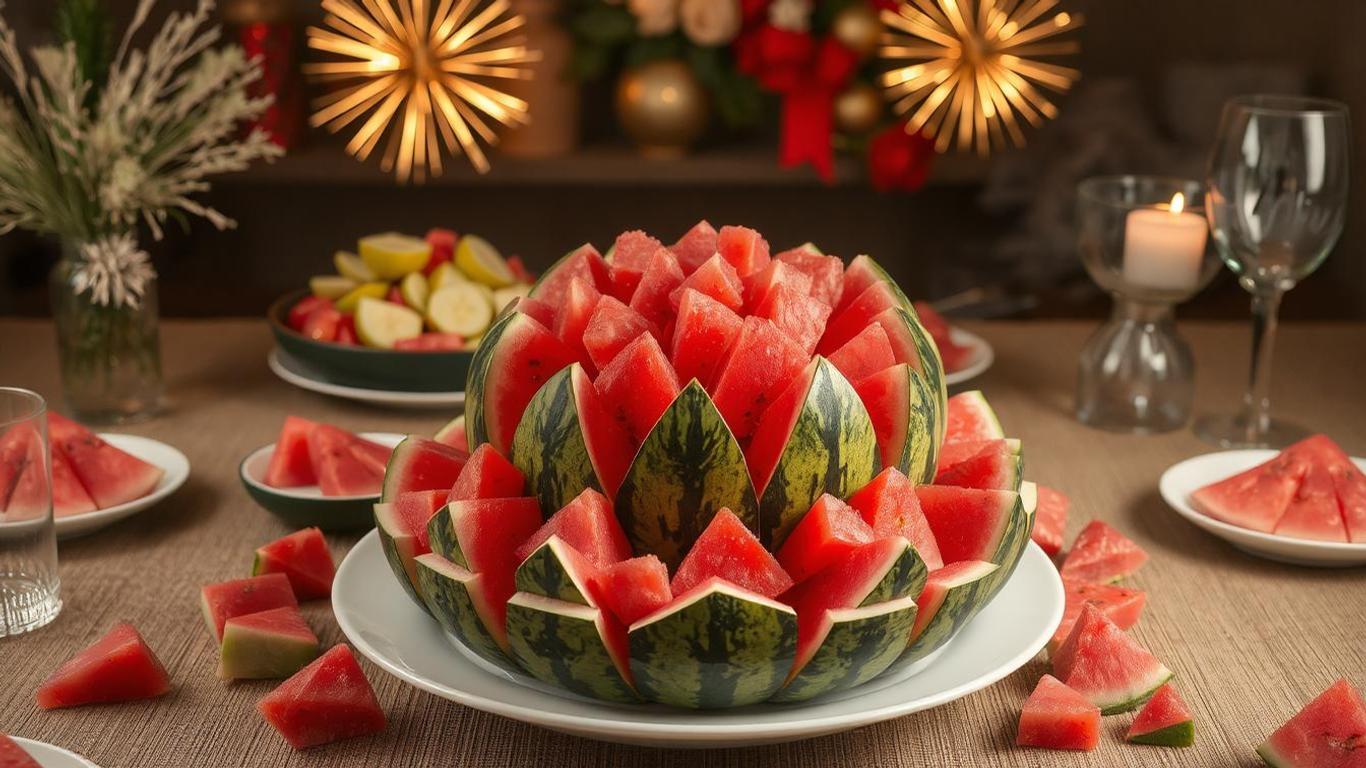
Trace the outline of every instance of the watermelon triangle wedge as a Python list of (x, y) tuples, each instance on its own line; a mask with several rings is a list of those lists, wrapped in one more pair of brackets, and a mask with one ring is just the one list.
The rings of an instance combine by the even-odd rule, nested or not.
[(157, 486), (164, 474), (163, 470), (109, 444), (89, 430), (57, 413), (48, 411), (48, 426), (51, 445), (63, 454), (81, 485), (101, 510), (144, 497)]
[(1256, 751), (1271, 768), (1361, 768), (1366, 765), (1366, 700), (1344, 679), (1339, 679), (1272, 734)]
[(64, 708), (97, 703), (121, 702), (159, 697), (170, 690), (170, 682), (166, 670), (132, 624), (123, 623), (116, 626), (101, 639), (62, 665), (36, 691), (37, 705), (44, 709)]
[(1136, 716), (1124, 739), (1130, 743), (1178, 747), (1192, 746), (1194, 742), (1194, 722), (1189, 708), (1171, 684), (1162, 685)]
[(1160, 687), (1172, 677), (1171, 671), (1093, 606), (1087, 604), (1070, 634), (1053, 656), (1053, 674), (1101, 708), (1106, 715), (1130, 711), (1139, 707)]
[(385, 726), (385, 718), (368, 681), (348, 646), (337, 645), (295, 674), (258, 702), (258, 709), (266, 720), (296, 749), (304, 749), (345, 739), (380, 732)]
[(1148, 554), (1136, 544), (1117, 530), (1100, 520), (1092, 520), (1077, 537), (1059, 570), (1063, 580), (1079, 583), (1108, 583), (1118, 581), (1136, 572), (1148, 559)]
[(1018, 727), (1016, 741), (1018, 745), (1052, 749), (1089, 751), (1098, 745), (1101, 717), (1101, 711), (1084, 696), (1050, 675), (1044, 675), (1023, 705)]

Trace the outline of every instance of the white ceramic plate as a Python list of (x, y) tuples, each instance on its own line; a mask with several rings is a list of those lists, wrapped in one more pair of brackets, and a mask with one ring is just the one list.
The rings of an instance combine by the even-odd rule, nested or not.
[(113, 446), (162, 469), (164, 474), (157, 486), (147, 495), (126, 503), (86, 513), (55, 518), (55, 528), (60, 539), (69, 539), (89, 534), (146, 509), (161, 501), (183, 485), (189, 476), (190, 464), (184, 454), (170, 445), (149, 438), (131, 435), (99, 433), (100, 437)]
[(945, 385), (952, 386), (964, 383), (982, 374), (991, 367), (994, 361), (994, 351), (991, 345), (983, 338), (971, 332), (955, 327), (950, 327), (950, 334), (954, 343), (967, 347), (972, 351), (964, 367), (956, 371), (945, 373)]
[[(1326, 567), (1341, 567), (1366, 565), (1366, 543), (1325, 542), (1263, 533), (1216, 520), (1197, 510), (1190, 502), (1190, 496), (1195, 490), (1267, 461), (1279, 452), (1273, 450), (1254, 449), (1216, 452), (1190, 458), (1168, 468), (1161, 477), (1159, 487), (1164, 500), (1180, 515), (1197, 526), (1229, 542), (1238, 548), (1254, 555), (1292, 564)], [(1366, 471), (1366, 459), (1352, 458), (1358, 467)]]
[(268, 354), (268, 366), (278, 377), (289, 383), (306, 390), (335, 397), (385, 406), (409, 408), (449, 408), (461, 406), (464, 402), (464, 392), (411, 392), (380, 390), (350, 386), (328, 382), (320, 377), (313, 371), (280, 349), (275, 348)]
[[(374, 526), (373, 506), (379, 499), (379, 492), (366, 495), (324, 496), (318, 486), (278, 488), (267, 485), (264, 481), (276, 444), (272, 443), (252, 451), (239, 465), (239, 476), (248, 493), (256, 502), (294, 527), (316, 526), (327, 532), (365, 530)], [(360, 433), (361, 437), (391, 448), (403, 440), (405, 436), (397, 433)]]
[[(271, 443), (253, 451), (240, 463), (239, 471), (242, 482), (263, 493), (291, 499), (327, 500), (344, 501), (367, 498), (377, 500), (379, 494), (373, 494), (366, 496), (324, 496), (318, 486), (279, 488), (265, 484), (264, 480), (277, 443)], [(358, 436), (390, 448), (397, 446), (407, 436), (399, 433), (377, 432), (361, 432)]]
[(70, 751), (41, 742), (17, 737), (12, 737), (15, 742), (44, 768), (100, 768), (96, 764)]
[(1032, 542), (1014, 575), (992, 603), (920, 672), (913, 667), (848, 691), (796, 705), (763, 704), (732, 710), (698, 712), (657, 705), (618, 706), (581, 698), (512, 673), (494, 671), (490, 664), (476, 664), (400, 589), (382, 553), (377, 533), (372, 531), (351, 550), (337, 571), (331, 604), (341, 629), (357, 650), (393, 675), (418, 688), (469, 707), (562, 732), (605, 741), (663, 747), (718, 748), (785, 742), (845, 731), (941, 705), (991, 685), (1025, 664), (1042, 649), (1062, 619), (1064, 591), (1054, 565)]

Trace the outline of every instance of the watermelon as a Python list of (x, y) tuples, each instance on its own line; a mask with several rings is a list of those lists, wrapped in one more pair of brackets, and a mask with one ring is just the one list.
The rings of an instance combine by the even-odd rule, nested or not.
[(553, 536), (559, 537), (596, 567), (603, 567), (631, 557), (631, 548), (621, 527), (614, 516), (610, 502), (597, 492), (587, 488), (522, 540), (515, 553), (517, 560), (524, 560), (543, 543)]
[(981, 489), (1017, 490), (1022, 482), (1023, 470), (1023, 460), (1019, 454), (1004, 452), (985, 452), (961, 462), (939, 469), (934, 484)]
[(52, 411), (48, 411), (48, 431), (51, 447), (65, 456), (81, 485), (99, 509), (103, 509), (119, 505), (145, 496), (154, 490), (165, 474), (163, 470), (110, 445), (93, 433), (76, 423)]
[(592, 588), (605, 606), (621, 623), (628, 626), (667, 605), (673, 597), (667, 567), (655, 555), (645, 555), (614, 563), (599, 570), (592, 578)]
[(414, 601), (425, 608), (425, 604), (418, 592), (418, 582), (414, 558), (431, 551), (428, 535), (428, 521), (446, 504), (447, 492), (439, 490), (428, 491), (413, 491), (400, 494), (394, 502), (375, 504), (374, 514), (382, 548), (393, 572)]
[(934, 474), (939, 449), (936, 438), (941, 425), (935, 403), (937, 393), (924, 376), (909, 365), (898, 364), (868, 376), (855, 384), (855, 389), (871, 419), (878, 442), (882, 466), (896, 468), (917, 482), (930, 482)]
[(1050, 675), (1044, 675), (1022, 707), (1016, 739), (1018, 745), (1052, 749), (1090, 751), (1098, 745), (1101, 719), (1101, 711), (1084, 696)]
[(822, 494), (792, 530), (777, 553), (777, 561), (794, 581), (801, 582), (826, 567), (847, 557), (857, 548), (874, 540), (874, 531), (863, 519), (860, 513), (834, 496)]
[(531, 290), (530, 297), (545, 305), (552, 307), (562, 306), (564, 297), (572, 280), (576, 277), (594, 286), (601, 291), (607, 290), (611, 283), (608, 266), (596, 249), (590, 244), (584, 244), (568, 253), (543, 273)]
[(971, 359), (973, 352), (971, 347), (960, 345), (954, 341), (949, 323), (930, 304), (917, 300), (913, 305), (917, 316), (922, 325), (931, 336), (940, 353), (946, 370), (951, 372), (963, 369)]
[(733, 311), (740, 312), (744, 305), (743, 286), (739, 277), (732, 266), (718, 255), (713, 255), (688, 276), (684, 281), (669, 294), (670, 302), (676, 316), (684, 291), (691, 289), (710, 297)]
[(1013, 491), (986, 490), (939, 485), (922, 485), (914, 490), (945, 564), (966, 560), (982, 560), (1002, 566), (978, 585), (987, 592), (982, 599), (983, 604), (990, 601), (1010, 577), (1029, 543), (1029, 531), (1033, 523), (1032, 512), (1025, 504), (1021, 494)]
[(280, 608), (229, 618), (225, 625), (217, 674), (223, 680), (285, 678), (291, 676), (319, 656), (319, 641), (296, 607), (286, 606)]
[(1068, 636), (1084, 608), (1088, 605), (1095, 607), (1121, 629), (1127, 630), (1136, 624), (1140, 617), (1146, 602), (1146, 594), (1139, 590), (1107, 584), (1088, 584), (1065, 582), (1065, 608), (1062, 620), (1049, 643), (1049, 651), (1054, 654)]
[(899, 304), (909, 312), (914, 313), (913, 304), (905, 297), (887, 272), (875, 261), (867, 255), (859, 255), (853, 259), (844, 271), (842, 282), (843, 286), (841, 299), (836, 308), (837, 312), (846, 309), (870, 287), (879, 283), (887, 284), (893, 288)]
[(1050, 558), (1056, 556), (1062, 549), (1070, 502), (1069, 498), (1061, 492), (1046, 486), (1038, 485), (1038, 507), (1031, 537)]
[(848, 306), (833, 313), (817, 349), (824, 354), (830, 354), (837, 350), (871, 326), (879, 324), (873, 320), (887, 310), (901, 307), (897, 297), (900, 293), (893, 283), (879, 282), (870, 286)]
[(887, 537), (859, 547), (844, 558), (831, 564), (781, 596), (781, 601), (793, 607), (799, 616), (799, 650), (810, 651), (809, 645), (818, 641), (817, 634), (827, 610), (861, 607), (919, 595), (928, 577), (924, 563), (907, 541), (899, 537)]
[(1288, 453), (1281, 453), (1269, 461), (1228, 478), (1201, 488), (1192, 493), (1191, 500), (1198, 509), (1216, 519), (1256, 531), (1271, 533), (1293, 499), (1306, 469), (1305, 465), (1296, 461)]
[(259, 701), (257, 707), (265, 719), (296, 749), (304, 749), (341, 740), (381, 732), (385, 726), (385, 716), (367, 679), (348, 646), (343, 644), (335, 646), (291, 677)]
[(1148, 554), (1136, 544), (1103, 521), (1093, 520), (1077, 536), (1060, 569), (1063, 580), (1084, 583), (1097, 583), (1116, 582), (1136, 572), (1148, 559)]
[[(506, 602), (515, 591), (515, 573), (520, 559), (515, 554), (518, 544), (534, 533), (541, 521), (540, 511), (533, 498), (453, 501), (435, 515), (427, 525), (433, 554), (478, 575), (480, 591), (486, 604), (480, 614), (501, 648), (507, 648), (504, 631)], [(437, 596), (419, 589), (429, 607), (435, 614)]]
[(658, 240), (639, 230), (622, 232), (606, 254), (613, 285), (611, 292), (615, 297), (624, 302), (629, 302), (636, 290), (653, 257), (663, 246)]
[(1313, 540), (1347, 542), (1348, 538), (1331, 471), (1327, 465), (1320, 463), (1307, 465), (1298, 488), (1273, 530), (1276, 535)]
[(442, 263), (452, 261), (459, 238), (459, 234), (452, 230), (441, 228), (430, 228), (424, 238), (431, 251), (427, 264), (421, 269), (424, 275), (429, 276)]
[(288, 415), (285, 420), (274, 448), (264, 481), (266, 485), (274, 487), (295, 487), (316, 485), (318, 481), (310, 455), (308, 441), (308, 436), (317, 425), (316, 422), (296, 416)]
[(288, 579), (296, 598), (301, 601), (330, 597), (335, 568), (333, 560), (320, 528), (310, 527), (288, 535), (256, 549), (252, 575), (257, 576), (269, 573), (283, 573)]
[(1139, 707), (1160, 687), (1172, 677), (1172, 672), (1095, 607), (1090, 605), (1084, 607), (1071, 632), (1055, 653), (1052, 660), (1054, 673), (1069, 686), (1086, 697), (1107, 715), (1130, 711)]
[(1010, 438), (1006, 439), (965, 440), (945, 444), (939, 451), (936, 474), (955, 465), (983, 455), (1019, 455), (1022, 449), (1021, 440)]
[(699, 268), (717, 253), (717, 241), (718, 233), (706, 219), (700, 221), (679, 238), (670, 248), (677, 258), (684, 272), (690, 274)]
[(718, 233), (716, 249), (727, 262), (731, 264), (742, 278), (765, 267), (770, 261), (769, 244), (756, 230), (740, 226), (723, 226)]
[(630, 298), (629, 306), (647, 320), (653, 327), (663, 332), (665, 338), (670, 337), (669, 328), (674, 316), (674, 311), (670, 296), (684, 281), (684, 275), (675, 257), (667, 248), (659, 247), (651, 257), (637, 287)]
[(12, 491), (30, 463), (30, 456), (41, 456), (41, 440), (31, 422), (14, 425), (0, 436), (0, 513), (6, 510)]
[(510, 455), (513, 463), (530, 481), (530, 490), (546, 509), (557, 509), (567, 504), (585, 488), (601, 491), (611, 497), (616, 495), (634, 452), (631, 440), (607, 407), (581, 366), (576, 364), (557, 373), (533, 398), (515, 434)]
[(437, 442), (468, 453), (470, 448), (465, 425), (465, 416), (462, 412), (437, 431), (433, 438)]
[(1005, 436), (999, 420), (981, 392), (975, 390), (957, 394), (947, 400), (946, 432), (943, 442), (947, 444), (961, 441), (1003, 439)]
[(631, 684), (625, 629), (600, 609), (526, 593), (517, 593), (507, 604), (507, 619), (510, 655), (525, 671), (543, 682), (560, 687), (579, 695), (607, 701), (631, 703), (640, 701)]
[(0, 733), (0, 768), (42, 768), (41, 764), (35, 759), (16, 742), (4, 733)]
[(579, 361), (595, 371), (591, 359), (583, 342), (583, 334), (601, 298), (599, 291), (589, 283), (579, 278), (575, 278), (571, 281), (565, 296), (563, 305), (558, 308), (553, 327), (554, 335), (575, 352)]
[(487, 586), (489, 579), (485, 574), (475, 573), (434, 553), (428, 553), (415, 558), (418, 592), (422, 594), (428, 611), (434, 616), (445, 630), (475, 654), (496, 665), (511, 669), (515, 667), (506, 654), (508, 646), (505, 619), (507, 596), (500, 601), (493, 596)]
[(888, 336), (880, 325), (873, 324), (866, 327), (854, 337), (830, 354), (828, 359), (851, 381), (860, 381), (868, 376), (892, 366), (898, 362), (894, 356)]
[(812, 244), (808, 243), (781, 253), (773, 258), (791, 265), (808, 276), (811, 281), (810, 296), (832, 309), (839, 305), (844, 285), (844, 267), (842, 262), (837, 256), (827, 256)]
[(729, 508), (752, 530), (758, 530), (758, 504), (741, 448), (715, 406), (695, 379), (678, 396), (639, 448), (615, 499), (615, 512), (634, 551), (655, 554), (668, 566), (675, 567), (719, 509)]
[(372, 471), (382, 476), (387, 469), (387, 464), (392, 452), (392, 448), (354, 435), (355, 438), (349, 448), (351, 456)]
[(612, 297), (604, 297), (598, 304), (583, 334), (583, 344), (595, 368), (601, 370), (629, 343), (642, 334), (655, 334), (656, 330), (647, 319), (635, 310)]
[(680, 595), (713, 578), (720, 578), (770, 599), (792, 588), (793, 582), (770, 553), (765, 550), (755, 535), (730, 510), (723, 508), (716, 513), (675, 571), (671, 584), (671, 593)]
[(267, 573), (262, 575), (203, 586), (201, 590), (201, 606), (204, 617), (216, 640), (221, 641), (226, 621), (234, 617), (282, 607), (297, 607), (298, 603), (288, 577), (281, 573)]
[(796, 702), (858, 686), (880, 674), (899, 658), (904, 650), (917, 613), (916, 601), (911, 596), (861, 607), (826, 610), (810, 641), (800, 647), (785, 686), (769, 700), (777, 702)]
[(44, 710), (99, 703), (121, 702), (159, 697), (170, 690), (170, 680), (164, 667), (136, 629), (130, 624), (122, 623), (117, 625), (99, 640), (60, 666), (36, 690), (37, 705)]
[(599, 589), (595, 580), (601, 570), (557, 535), (552, 535), (533, 550), (517, 566), (514, 579), (516, 591), (547, 597), (562, 601), (597, 607), (601, 605), (606, 595)]
[(1172, 685), (1165, 683), (1139, 711), (1124, 738), (1130, 743), (1178, 747), (1187, 747), (1194, 745), (1194, 729), (1193, 718), (1188, 707)]
[(540, 299), (525, 296), (516, 298), (506, 306), (500, 315), (515, 312), (528, 315), (546, 328), (553, 328), (556, 316), (556, 312), (554, 308)]
[(7, 498), (4, 510), (5, 516), (11, 521), (45, 518), (50, 514), (52, 498), (49, 481), (51, 472), (45, 459), (43, 442), (36, 432), (29, 432), (24, 426), (14, 428), (8, 435), (19, 435), (14, 444), (9, 446), (10, 456), (7, 465), (7, 473), (14, 477), (13, 483), (6, 493)]
[(880, 468), (876, 438), (870, 418), (848, 381), (827, 361), (817, 357), (778, 396), (759, 421), (745, 455), (759, 500), (761, 539), (777, 550), (804, 513), (826, 492), (842, 498), (869, 482)]
[[(507, 455), (514, 434), (528, 403), (546, 381), (577, 358), (574, 352), (537, 321), (522, 313), (512, 313), (503, 316), (486, 331), (471, 360), (466, 389), (466, 425), (471, 446), (489, 442), (501, 453)], [(595, 314), (606, 304), (604, 299)]]
[(1360, 768), (1366, 764), (1366, 700), (1344, 679), (1339, 679), (1272, 734), (1257, 750), (1260, 757), (1272, 768)]
[[(911, 542), (929, 570), (938, 570), (947, 559), (941, 553), (935, 534), (921, 509), (914, 485), (908, 478), (894, 467), (888, 467), (848, 498), (848, 503), (856, 509), (877, 536), (900, 536)], [(950, 561), (973, 558), (965, 556), (948, 559)]]
[(873, 318), (872, 322), (881, 327), (887, 336), (897, 363), (909, 365), (920, 374), (932, 385), (932, 400), (935, 410), (937, 424), (945, 424), (947, 416), (947, 393), (942, 363), (932, 340), (909, 311), (899, 306), (887, 309)]
[(680, 387), (674, 371), (655, 338), (649, 334), (642, 334), (626, 346), (599, 374), (594, 384), (603, 401), (634, 445), (639, 445), (678, 394)]
[(689, 288), (684, 288), (680, 301), (670, 358), (681, 386), (695, 379), (704, 387), (711, 388), (727, 354), (740, 334), (742, 321), (739, 316), (718, 301)]
[(474, 499), (492, 499), (518, 497), (522, 495), (526, 484), (525, 478), (517, 468), (488, 443), (480, 446), (473, 452), (460, 472), (447, 495), (447, 501), (458, 501)]
[(357, 457), (352, 449), (358, 438), (349, 432), (330, 425), (318, 423), (307, 435), (308, 451), (316, 472), (318, 485), (324, 496), (367, 496), (379, 493), (384, 479), (384, 471)]
[(807, 355), (812, 354), (824, 330), (830, 311), (829, 307), (792, 285), (786, 284), (778, 286), (767, 295), (763, 302), (756, 307), (753, 314), (770, 320)]
[(1351, 471), (1334, 472), (1334, 485), (1341, 507), (1349, 539), (1353, 543), (1366, 543), (1366, 476), (1353, 466)]
[(715, 406), (737, 439), (744, 440), (751, 435), (769, 403), (787, 387), (807, 363), (802, 351), (770, 321), (752, 316), (744, 320), (740, 333), (720, 371), (713, 395)]
[(917, 599), (918, 611), (906, 650), (895, 666), (906, 666), (924, 658), (947, 643), (985, 606), (986, 585), (1001, 571), (1000, 566), (986, 561), (966, 560), (949, 564), (929, 574)]
[(698, 709), (742, 706), (767, 700), (783, 685), (797, 653), (797, 616), (791, 607), (742, 589), (721, 579), (711, 579), (634, 624), (628, 633), (631, 674), (638, 692), (648, 701)]
[(393, 502), (403, 493), (415, 491), (449, 490), (458, 478), (469, 457), (469, 453), (422, 437), (409, 435), (393, 449), (388, 467), (383, 478), (381, 493), (381, 502)]
[(745, 305), (751, 314), (755, 314), (758, 307), (766, 303), (773, 292), (779, 288), (785, 286), (794, 290), (801, 295), (810, 296), (811, 280), (809, 276), (787, 263), (772, 261), (761, 269), (743, 278)]
[(77, 478), (69, 461), (60, 449), (55, 448), (50, 451), (51, 463), (51, 499), (54, 516), (58, 518), (90, 512), (97, 509), (96, 504)]

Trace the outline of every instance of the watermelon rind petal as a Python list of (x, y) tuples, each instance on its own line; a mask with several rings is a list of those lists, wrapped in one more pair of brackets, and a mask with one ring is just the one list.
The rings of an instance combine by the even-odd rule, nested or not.
[(790, 672), (788, 682), (769, 701), (782, 703), (804, 701), (823, 695), (856, 687), (878, 676), (900, 657), (906, 646), (906, 640), (914, 624), (917, 607), (913, 598), (906, 598), (852, 609), (826, 610), (827, 629), (824, 638), (803, 666)]
[(579, 695), (611, 702), (638, 703), (640, 698), (613, 658), (604, 635), (609, 630), (600, 609), (527, 593), (519, 592), (509, 600), (507, 623), (510, 655), (528, 674), (548, 684), (557, 686)]
[(581, 410), (575, 394), (574, 379), (576, 369), (583, 375), (581, 365), (576, 363), (554, 374), (535, 394), (527, 406), (514, 434), (510, 455), (511, 462), (525, 475), (532, 494), (538, 498), (543, 509), (556, 510), (565, 506), (587, 488), (605, 492), (605, 485), (594, 464), (580, 417)]
[(892, 665), (891, 669), (901, 669), (927, 657), (946, 644), (974, 618), (986, 604), (981, 584), (1000, 571), (1000, 567), (994, 564), (982, 562), (981, 566), (964, 573), (957, 583), (950, 585), (938, 607), (933, 609), (920, 602), (919, 611), (934, 610), (934, 614), (928, 621), (918, 637), (912, 638), (901, 657)]
[(449, 634), (453, 635), (468, 649), (483, 659), (504, 668), (515, 671), (519, 669), (508, 657), (487, 626), (488, 621), (476, 607), (476, 599), (471, 591), (479, 588), (478, 575), (432, 552), (416, 558), (415, 563), (418, 576), (419, 592), (423, 595), (429, 611)]
[(1158, 663), (1151, 676), (1138, 687), (1104, 692), (1086, 692), (1087, 697), (1100, 707), (1104, 716), (1119, 714), (1137, 709), (1147, 702), (1158, 689), (1172, 678), (1175, 673)]
[(1194, 745), (1194, 724), (1192, 720), (1188, 720), (1177, 723), (1145, 733), (1126, 736), (1126, 740), (1131, 743), (1138, 744), (1174, 747), (1186, 747)]
[(516, 591), (571, 603), (597, 607), (588, 587), (587, 575), (578, 572), (568, 545), (559, 536), (553, 535), (526, 558), (518, 567), (515, 574)]
[(486, 399), (487, 379), (493, 366), (501, 340), (511, 331), (515, 331), (515, 325), (531, 319), (520, 313), (511, 312), (496, 320), (486, 330), (472, 356), (466, 381), (465, 422), (467, 441), (470, 449), (491, 441), (491, 430), (486, 421)]
[(395, 533), (397, 526), (393, 518), (394, 507), (393, 503), (379, 503), (374, 505), (374, 516), (382, 550), (398, 582), (413, 601), (425, 611), (431, 613), (419, 590), (416, 567), (414, 562), (415, 554), (412, 537), (403, 533)]

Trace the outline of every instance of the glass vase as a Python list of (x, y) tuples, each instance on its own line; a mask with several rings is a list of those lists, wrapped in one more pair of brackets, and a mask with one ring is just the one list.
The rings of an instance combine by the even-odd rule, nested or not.
[(60, 261), (50, 275), (51, 308), (56, 330), (62, 387), (66, 406), (74, 417), (87, 424), (116, 424), (143, 420), (154, 416), (163, 405), (164, 387), (161, 364), (156, 278), (147, 280), (141, 300), (134, 304), (95, 303), (91, 291), (79, 291), (76, 278), (80, 263), (79, 246), (66, 244)]

